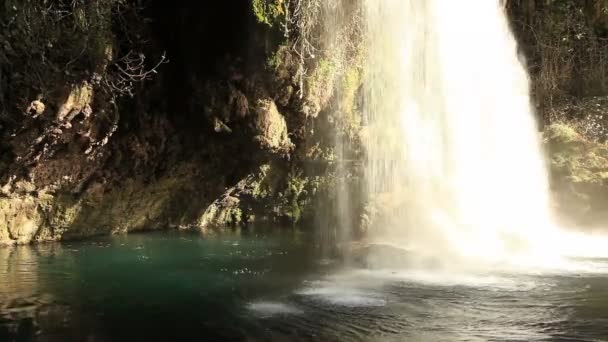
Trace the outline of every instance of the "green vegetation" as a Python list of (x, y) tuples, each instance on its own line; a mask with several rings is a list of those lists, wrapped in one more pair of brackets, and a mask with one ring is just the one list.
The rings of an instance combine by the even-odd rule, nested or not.
[(311, 205), (314, 201), (318, 188), (318, 184), (320, 177), (309, 177), (305, 176), (303, 171), (294, 167), (289, 173), (270, 165), (263, 165), (251, 184), (253, 189), (252, 194), (254, 200), (259, 202), (268, 208), (263, 210), (272, 212), (275, 220), (285, 220), (294, 225), (300, 222), (306, 212), (312, 209)]
[(290, 219), (293, 224), (297, 224), (300, 220), (307, 205), (311, 198), (307, 193), (306, 187), (308, 183), (308, 179), (302, 177), (302, 172), (292, 171), (287, 175), (287, 187), (282, 197), (284, 201), (283, 205), (285, 208), (285, 215)]
[[(197, 63), (201, 54), (217, 54), (220, 66), (211, 80), (203, 70), (177, 79), (180, 85), (169, 101), (163, 96), (174, 75), (163, 73), (157, 82), (137, 93), (139, 82), (148, 79), (156, 63), (142, 52), (161, 53), (164, 43), (153, 29), (170, 30), (174, 27), (150, 26), (137, 5), (145, 2), (126, 0), (74, 0), (66, 1), (4, 0), (0, 6), (0, 139), (0, 188), (0, 217), (0, 240), (28, 241), (31, 237), (50, 240), (112, 232), (194, 225), (204, 228), (244, 225), (257, 220), (303, 225), (317, 219), (337, 220), (337, 193), (349, 195), (353, 217), (370, 221), (376, 213), (372, 202), (366, 209), (362, 193), (361, 146), (362, 116), (360, 104), (365, 74), (365, 51), (361, 10), (356, 1), (319, 1), (253, 0), (246, 4), (257, 22), (250, 26), (256, 46), (254, 65), (243, 66), (241, 52), (209, 51), (205, 43), (198, 52), (187, 39), (176, 44)], [(603, 43), (608, 36), (608, 5), (592, 1), (567, 0), (559, 1), (524, 0), (507, 3), (532, 72), (534, 93), (543, 110), (582, 96), (608, 93), (608, 51)], [(607, 104), (598, 102), (591, 109), (572, 108), (544, 117), (549, 124), (544, 135), (549, 149), (554, 188), (576, 195), (585, 208), (598, 204), (608, 187), (608, 134), (599, 109)], [(200, 68), (178, 59), (172, 71), (182, 68), (188, 72)], [(213, 28), (219, 31), (200, 33), (223, 37), (224, 28)], [(169, 165), (189, 165), (189, 170), (173, 170)], [(592, 126), (582, 118), (592, 115), (598, 119)], [(380, 198), (375, 205), (385, 206), (393, 200)], [(70, 118), (85, 116), (69, 128)]]
[(315, 117), (321, 110), (321, 109), (326, 107), (331, 99), (335, 89), (335, 82), (338, 75), (338, 61), (331, 57), (319, 59), (311, 73), (305, 78), (305, 88), (304, 93), (311, 107), (313, 108), (310, 112), (311, 116)]
[(598, 215), (605, 215), (608, 207), (608, 163), (608, 145), (592, 141), (584, 137), (570, 124), (561, 122), (550, 125), (546, 129), (544, 135), (550, 158), (550, 169), (552, 176), (552, 182), (556, 203), (559, 207), (559, 212), (582, 224), (591, 223), (598, 220)]
[(53, 109), (64, 99), (66, 90), (85, 81), (112, 98), (134, 94), (134, 84), (149, 78), (143, 62), (144, 58), (142, 53), (144, 40), (136, 38), (144, 35), (144, 19), (140, 17), (140, 10), (132, 0), (79, 0), (69, 1), (5, 0), (0, 7), (0, 73), (0, 90), (5, 92), (0, 98), (0, 108), (6, 111), (2, 116), (16, 120), (22, 113), (17, 108), (24, 112), (30, 102), (37, 99), (48, 104), (47, 109)]
[(548, 127), (545, 132), (546, 139), (551, 152), (551, 165), (554, 175), (575, 184), (586, 184), (607, 185), (608, 175), (608, 145), (596, 143), (587, 140), (572, 127), (564, 123), (557, 123)]
[(525, 0), (521, 1), (507, 1), (509, 13), (520, 42), (526, 55), (532, 76), (533, 93), (540, 108), (550, 108), (575, 97), (605, 94), (608, 90), (608, 52), (605, 41), (608, 36), (608, 3), (604, 0), (562, 0), (556, 1), (534, 0)]
[(253, 0), (252, 2), (253, 12), (256, 18), (259, 23), (265, 24), (271, 27), (281, 21), (285, 17), (286, 13), (286, 6), (283, 0)]

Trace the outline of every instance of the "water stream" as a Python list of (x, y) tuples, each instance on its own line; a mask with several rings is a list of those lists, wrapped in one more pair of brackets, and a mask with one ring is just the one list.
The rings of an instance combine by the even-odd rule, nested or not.
[(533, 265), (561, 263), (563, 257), (588, 253), (605, 254), (606, 239), (588, 238), (560, 229), (552, 217), (547, 172), (540, 137), (530, 99), (529, 79), (500, 0), (388, 0), (384, 1), (366, 0), (364, 6), (368, 52), (365, 111), (370, 123), (364, 133), (368, 157), (367, 172), (368, 191), (382, 214), (370, 232), (370, 241), (380, 244), (388, 243), (433, 258), (451, 266), (477, 266), (481, 264)]
[[(602, 259), (607, 240), (560, 229), (552, 217), (545, 163), (529, 97), (528, 77), (498, 0), (362, 0), (367, 48), (364, 102), (367, 192), (381, 210), (369, 232), (368, 250), (352, 255), (353, 269), (326, 257), (312, 234), (280, 229), (205, 235), (172, 232), (101, 238), (92, 241), (0, 248), (0, 341), (394, 341), (415, 340), (438, 341), (547, 341), (551, 340), (608, 341), (608, 259)], [(338, 211), (350, 212), (346, 184), (340, 184)], [(342, 222), (340, 242), (350, 239), (352, 219)]]

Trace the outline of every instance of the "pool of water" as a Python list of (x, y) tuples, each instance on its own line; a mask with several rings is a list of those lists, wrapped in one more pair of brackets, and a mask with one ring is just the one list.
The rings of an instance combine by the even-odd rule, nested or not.
[(207, 236), (193, 234), (161, 233), (102, 238), (85, 242), (0, 248), (0, 341), (322, 341), (484, 341), (488, 340), (535, 341), (608, 341), (608, 272), (604, 272), (608, 261), (596, 260), (579, 260), (587, 266), (577, 271), (560, 272), (555, 271), (452, 273), (409, 270), (373, 270), (346, 268), (318, 253), (313, 239), (305, 234), (292, 231), (274, 234), (238, 233)]

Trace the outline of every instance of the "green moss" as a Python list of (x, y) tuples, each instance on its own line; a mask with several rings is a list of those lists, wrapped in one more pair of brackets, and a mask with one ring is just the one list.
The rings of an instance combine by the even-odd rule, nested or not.
[(342, 99), (342, 107), (344, 111), (348, 113), (352, 113), (355, 107), (355, 100), (356, 94), (358, 90), (361, 85), (361, 73), (359, 69), (355, 67), (349, 68), (343, 78), (342, 85), (343, 94)]
[(342, 82), (340, 100), (340, 111), (342, 115), (341, 122), (341, 128), (348, 136), (352, 138), (357, 135), (361, 128), (361, 114), (357, 106), (357, 98), (358, 92), (362, 84), (362, 71), (360, 67), (355, 64), (347, 69), (342, 78)]
[(552, 187), (554, 194), (555, 203), (558, 208), (557, 212), (567, 216), (569, 220), (574, 220), (581, 225), (592, 224), (604, 219), (608, 211), (608, 160), (608, 146), (587, 139), (576, 131), (575, 127), (565, 123), (558, 123), (547, 127), (544, 133), (545, 140), (549, 152)]
[(294, 225), (300, 223), (304, 216), (312, 211), (312, 205), (315, 201), (315, 197), (322, 186), (320, 181), (324, 178), (320, 176), (308, 176), (303, 173), (301, 165), (292, 165), (290, 170), (286, 170), (284, 165), (278, 164), (266, 164), (261, 167), (259, 172), (253, 177), (250, 185), (252, 189), (251, 194), (254, 203), (249, 203), (256, 217), (266, 217), (276, 221), (281, 221), (290, 223)]
[(557, 123), (549, 126), (545, 131), (544, 136), (549, 148), (551, 159), (551, 169), (554, 176), (557, 180), (567, 181), (576, 184), (595, 184), (600, 185), (604, 184), (606, 179), (605, 175), (608, 170), (608, 150), (605, 145), (587, 141), (583, 136), (578, 133), (574, 127), (564, 123)]
[(321, 58), (318, 62), (316, 67), (311, 75), (307, 79), (306, 85), (309, 96), (320, 98), (327, 98), (330, 96), (333, 89), (336, 72), (336, 65), (335, 61), (329, 58)]
[(285, 215), (290, 219), (293, 224), (297, 224), (300, 220), (303, 212), (310, 199), (306, 190), (306, 187), (308, 183), (308, 179), (303, 177), (301, 172), (291, 172), (288, 176), (287, 188), (284, 195), (285, 203)]
[(282, 49), (285, 47), (281, 46), (273, 53), (268, 57), (266, 63), (268, 67), (272, 70), (277, 70), (282, 67), (283, 61), (283, 53)]
[(252, 194), (253, 198), (257, 200), (261, 200), (268, 197), (272, 191), (272, 183), (273, 183), (269, 177), (271, 174), (271, 166), (268, 164), (266, 164), (262, 166), (261, 165), (259, 173), (256, 175), (252, 184), (252, 189), (253, 187)]
[(315, 67), (305, 79), (304, 88), (304, 94), (308, 106), (307, 115), (312, 117), (316, 117), (320, 111), (327, 107), (331, 100), (335, 92), (336, 81), (338, 74), (338, 66), (335, 60), (329, 57), (325, 57), (320, 59), (319, 59)]
[(285, 11), (284, 7), (285, 5), (283, 0), (253, 0), (252, 3), (253, 11), (256, 18), (259, 23), (265, 24), (271, 27), (281, 20), (285, 15)]
[(362, 65), (364, 54), (359, 51), (354, 51), (349, 57), (344, 56), (345, 51), (326, 51), (323, 57), (319, 58), (314, 66), (306, 77), (304, 92), (308, 104), (313, 107), (312, 113), (316, 113), (331, 107), (333, 111), (332, 115), (335, 119), (336, 129), (350, 137), (356, 136), (361, 126), (361, 114), (357, 105), (357, 97), (363, 81), (363, 70)]
[(584, 141), (580, 134), (571, 126), (565, 123), (555, 123), (546, 128), (544, 134), (546, 138), (553, 143), (566, 144), (574, 143), (578, 143)]
[(243, 221), (243, 212), (241, 208), (232, 208), (230, 211), (230, 219), (228, 222), (233, 224), (234, 225), (238, 225), (242, 223)]

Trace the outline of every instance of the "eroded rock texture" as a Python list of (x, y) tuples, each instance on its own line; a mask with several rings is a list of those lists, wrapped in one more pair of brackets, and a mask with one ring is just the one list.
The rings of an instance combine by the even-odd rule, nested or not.
[[(0, 243), (28, 243), (152, 229), (183, 228), (204, 229), (265, 222), (290, 224), (314, 219), (313, 197), (329, 193), (334, 128), (326, 123), (335, 112), (331, 105), (345, 102), (331, 91), (345, 72), (328, 69), (329, 48), (315, 56), (298, 49), (324, 46), (327, 42), (314, 41), (321, 20), (310, 21), (306, 47), (294, 43), (302, 36), (283, 1), (190, 2), (168, 7), (161, 1), (121, 1), (103, 0), (41, 3), (36, 1), (0, 0), (0, 205)], [(306, 20), (313, 20), (324, 7), (307, 14)], [(350, 69), (350, 75), (359, 71), (354, 64)], [(354, 115), (354, 105), (349, 105), (349, 115)], [(352, 83), (354, 93), (361, 83)], [(316, 72), (318, 63), (325, 67)]]

